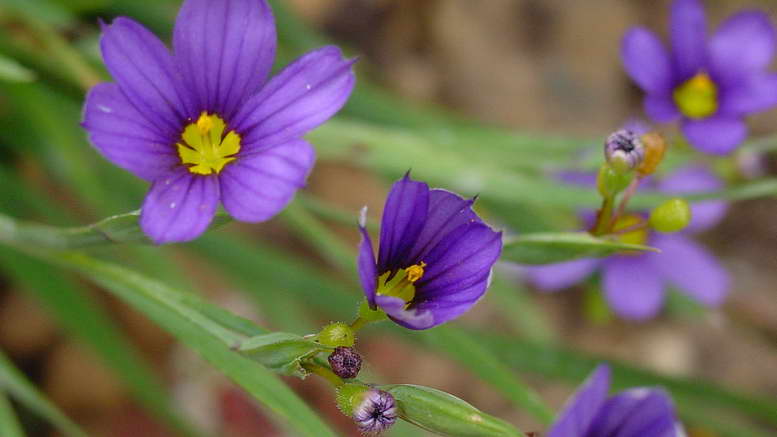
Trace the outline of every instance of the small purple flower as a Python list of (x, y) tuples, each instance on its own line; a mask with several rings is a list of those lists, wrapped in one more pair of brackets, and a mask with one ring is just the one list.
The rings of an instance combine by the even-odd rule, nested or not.
[(104, 26), (100, 45), (105, 65), (116, 82), (99, 84), (89, 90), (84, 107), (83, 127), (88, 131), (91, 143), (109, 161), (152, 183), (142, 207), (140, 225), (155, 243), (189, 241), (200, 235), (209, 225), (220, 203), (237, 221), (258, 222), (268, 220), (280, 211), (304, 183), (315, 159), (314, 149), (301, 137), (336, 113), (348, 99), (354, 84), (351, 60), (345, 60), (337, 47), (329, 46), (307, 53), (267, 81), (276, 51), (276, 31), (271, 9), (265, 0), (185, 0), (174, 27), (172, 54), (159, 39), (137, 22), (123, 16)]
[[(585, 279), (595, 271), (601, 268), (603, 289), (606, 300), (615, 313), (624, 318), (634, 320), (645, 320), (657, 315), (663, 304), (666, 285), (670, 284), (697, 301), (708, 306), (717, 306), (722, 302), (728, 292), (730, 281), (728, 273), (712, 254), (688, 237), (687, 234), (704, 231), (716, 225), (726, 213), (727, 205), (724, 201), (705, 201), (691, 204), (692, 217), (690, 225), (682, 233), (652, 235), (631, 233), (638, 240), (633, 243), (646, 243), (661, 250), (661, 253), (625, 254), (612, 256), (605, 259), (583, 259), (567, 262), (526, 268), (528, 279), (541, 290), (556, 291), (569, 287)], [(691, 166), (676, 171), (668, 177), (656, 183), (658, 190), (667, 193), (688, 193), (713, 191), (722, 187), (722, 183), (704, 167)]]
[(474, 200), (466, 200), (451, 192), (440, 189), (430, 189), (426, 183), (410, 180), (409, 174), (394, 184), (384, 206), (381, 228), (378, 258), (376, 262), (370, 239), (366, 230), (363, 215), (360, 225), (362, 237), (358, 259), (358, 267), (361, 281), (368, 304), (373, 309), (381, 308), (394, 322), (411, 329), (427, 329), (455, 318), (467, 311), (483, 296), (488, 286), (491, 270), (501, 251), (502, 243), (501, 232), (496, 232), (483, 222), (471, 208)]
[(707, 38), (705, 12), (700, 0), (675, 0), (672, 5), (670, 27), (671, 53), (667, 52), (657, 36), (649, 30), (639, 27), (628, 32), (623, 40), (621, 57), (627, 73), (646, 94), (644, 104), (646, 113), (656, 122), (672, 122), (681, 118), (683, 132), (690, 142), (705, 153), (727, 154), (747, 137), (747, 127), (743, 119), (746, 115), (765, 110), (777, 105), (777, 76), (766, 71), (772, 60), (777, 42), (777, 35), (767, 15), (757, 11), (743, 11), (727, 19), (711, 37)]
[(674, 407), (669, 397), (663, 390), (654, 388), (638, 388), (630, 389), (608, 397), (610, 385), (610, 368), (604, 364), (598, 366), (572, 398), (568, 400), (564, 410), (560, 412), (547, 437), (681, 437), (686, 435), (676, 418)]

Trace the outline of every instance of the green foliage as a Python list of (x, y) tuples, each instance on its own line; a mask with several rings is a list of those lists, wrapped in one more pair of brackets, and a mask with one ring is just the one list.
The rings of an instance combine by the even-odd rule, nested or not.
[(603, 237), (595, 237), (585, 232), (567, 232), (565, 233), (533, 233), (512, 238), (506, 241), (503, 247), (502, 259), (524, 264), (545, 264), (569, 261), (582, 258), (603, 257), (624, 251), (657, 251), (657, 249), (642, 245), (630, 244)]
[(275, 332), (252, 337), (242, 342), (238, 347), (238, 351), (244, 355), (256, 361), (271, 370), (283, 375), (295, 376), (304, 378), (308, 373), (301, 365), (302, 361), (311, 358), (320, 352), (332, 350), (328, 347), (309, 339), (305, 339), (299, 335), (281, 332)]

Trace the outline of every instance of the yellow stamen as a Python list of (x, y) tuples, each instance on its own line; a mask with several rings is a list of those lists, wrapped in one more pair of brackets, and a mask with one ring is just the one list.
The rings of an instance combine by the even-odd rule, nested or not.
[(382, 295), (397, 297), (408, 303), (412, 301), (415, 296), (415, 287), (414, 283), (423, 277), (426, 263), (422, 262), (408, 267), (399, 271), (387, 282), (391, 272), (387, 272), (380, 276), (378, 280), (378, 287), (377, 294)]
[(186, 126), (182, 135), (182, 141), (176, 145), (182, 163), (189, 165), (188, 169), (192, 173), (206, 175), (221, 172), (226, 164), (235, 160), (235, 156), (241, 149), (241, 137), (234, 131), (230, 131), (224, 136), (226, 125), (223, 119), (214, 114), (210, 115), (203, 111), (196, 122)]
[(674, 100), (681, 112), (686, 116), (693, 119), (704, 118), (714, 114), (718, 108), (718, 90), (716, 85), (707, 73), (701, 72), (679, 86), (674, 90), (673, 95)]

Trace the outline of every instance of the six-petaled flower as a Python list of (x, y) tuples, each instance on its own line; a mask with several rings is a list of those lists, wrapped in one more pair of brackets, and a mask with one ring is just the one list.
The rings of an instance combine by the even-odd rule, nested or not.
[(372, 309), (381, 308), (394, 322), (411, 329), (427, 329), (457, 317), (472, 307), (483, 295), (487, 289), (492, 268), (500, 254), (502, 245), (501, 232), (496, 232), (483, 222), (471, 208), (474, 200), (466, 200), (451, 192), (440, 189), (430, 189), (426, 183), (411, 180), (408, 175), (394, 184), (385, 204), (381, 225), (378, 258), (376, 262), (371, 242), (362, 216), (360, 225), (362, 237), (358, 259), (358, 268), (363, 289), (369, 305)]
[(155, 243), (193, 240), (208, 227), (220, 203), (237, 220), (252, 222), (266, 221), (280, 211), (304, 183), (316, 157), (312, 146), (301, 137), (336, 113), (348, 99), (354, 84), (351, 60), (344, 59), (339, 49), (331, 46), (312, 51), (267, 80), (275, 56), (276, 38), (274, 19), (266, 0), (185, 0), (174, 27), (173, 54), (150, 31), (131, 19), (121, 17), (104, 26), (100, 46), (105, 64), (115, 82), (93, 86), (86, 99), (83, 124), (97, 150), (111, 162), (152, 183), (142, 207), (140, 226)]
[(699, 0), (675, 0), (672, 5), (670, 25), (670, 40), (671, 52), (667, 52), (657, 36), (650, 31), (640, 27), (631, 30), (624, 38), (622, 46), (622, 60), (628, 74), (646, 94), (644, 104), (646, 113), (655, 121), (661, 123), (681, 120), (682, 129), (689, 142), (704, 152), (715, 154), (727, 154), (746, 138), (747, 128), (744, 119), (746, 115), (768, 109), (777, 105), (777, 75), (767, 72), (766, 68), (771, 64), (777, 43), (776, 31), (765, 13), (754, 11), (743, 11), (728, 19), (707, 39), (705, 12)]

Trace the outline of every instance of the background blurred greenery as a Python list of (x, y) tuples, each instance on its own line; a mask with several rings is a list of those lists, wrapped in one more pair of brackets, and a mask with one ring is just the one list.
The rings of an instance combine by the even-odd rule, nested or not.
[[(1, 356), (0, 435), (90, 435), (317, 435), (314, 430), (328, 422), (333, 435), (355, 435), (353, 425), (334, 408), (330, 389), (319, 381), (283, 379), (297, 394), (283, 391), (275, 376), (238, 371), (220, 345), (205, 341), (154, 305), (154, 297), (180, 295), (163, 290), (132, 302), (126, 290), (154, 289), (157, 282), (122, 282), (111, 267), (89, 261), (97, 258), (118, 264), (188, 295), (200, 296), (271, 329), (309, 333), (327, 321), (350, 319), (361, 296), (354, 272), (356, 211), (366, 203), (376, 224), (387, 186), (410, 167), (415, 177), (469, 195), (479, 194), (483, 215), (513, 233), (574, 228), (574, 209), (597, 206), (595, 192), (558, 185), (548, 174), (571, 166), (591, 170), (599, 164), (601, 138), (639, 111), (639, 96), (618, 67), (617, 50), (622, 31), (637, 22), (661, 28), (667, 3), (603, 0), (578, 4), (557, 0), (429, 1), (394, 0), (272, 1), (280, 35), (279, 67), (309, 49), (335, 40), (360, 57), (358, 89), (341, 115), (309, 136), (320, 156), (309, 185), (282, 215), (263, 225), (228, 224), (192, 243), (160, 248), (137, 245), (89, 249), (90, 259), (74, 257), (57, 266), (0, 246), (0, 345), (9, 357)], [(615, 362), (615, 387), (662, 384), (671, 390), (693, 435), (768, 436), (777, 431), (777, 309), (775, 305), (775, 183), (768, 139), (744, 147), (733, 159), (712, 162), (733, 184), (719, 196), (742, 200), (721, 227), (706, 236), (737, 279), (730, 301), (722, 310), (704, 311), (676, 295), (661, 319), (639, 326), (600, 316), (592, 282), (560, 297), (529, 293), (513, 266), (500, 266), (488, 297), (461, 321), (421, 333), (409, 333), (389, 325), (366, 330), (359, 347), (368, 362), (369, 380), (417, 383), (444, 389), (528, 431), (543, 429), (549, 417), (540, 399), (555, 408), (603, 357)], [(93, 83), (109, 80), (99, 58), (97, 17), (132, 16), (168, 42), (178, 0), (0, 0), (0, 213), (52, 225), (80, 225), (138, 208), (146, 187), (141, 181), (107, 163), (89, 146), (78, 123), (84, 93)], [(260, 404), (174, 341), (169, 332), (241, 384)], [(749, 159), (759, 159), (761, 178), (750, 182), (739, 169)], [(214, 318), (249, 331), (255, 329), (198, 302)], [(754, 120), (754, 134), (766, 134), (774, 124), (774, 113)], [(716, 2), (711, 15), (721, 17), (743, 2)], [(679, 148), (668, 166), (699, 158)], [(402, 424), (392, 432), (399, 437), (425, 434)], [(642, 196), (640, 206), (655, 204), (656, 198)], [(300, 397), (316, 411), (302, 412)]]

